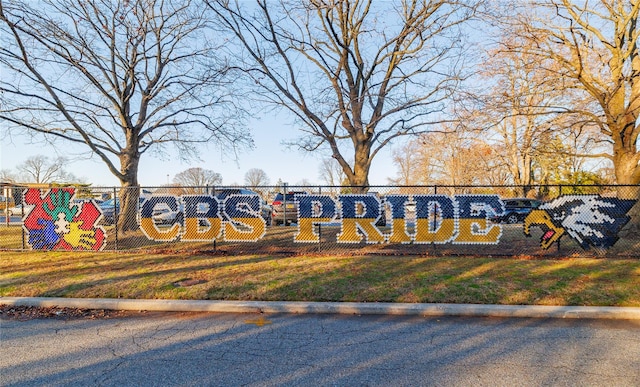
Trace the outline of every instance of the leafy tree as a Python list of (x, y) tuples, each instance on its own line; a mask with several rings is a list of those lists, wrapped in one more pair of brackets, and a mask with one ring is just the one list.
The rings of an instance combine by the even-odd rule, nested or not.
[(594, 172), (586, 171), (578, 171), (570, 174), (563, 183), (569, 187), (563, 187), (562, 192), (564, 194), (595, 194), (600, 193), (603, 189), (599, 186), (606, 184), (606, 180)]
[(141, 157), (147, 153), (164, 154), (168, 145), (174, 145), (184, 159), (197, 156), (197, 145), (215, 141), (223, 147), (233, 147), (251, 143), (249, 137), (239, 124), (242, 117), (231, 91), (232, 80), (228, 78), (230, 67), (222, 59), (220, 48), (210, 34), (207, 16), (200, 5), (187, 0), (136, 0), (114, 1), (88, 0), (45, 0), (35, 3), (13, 0), (3, 0), (0, 6), (0, 61), (2, 65), (0, 119), (10, 130), (22, 130), (51, 142), (62, 140), (66, 151), (84, 150), (100, 158), (121, 184), (121, 213), (118, 226), (123, 231), (138, 229), (135, 214), (138, 204), (138, 168)]

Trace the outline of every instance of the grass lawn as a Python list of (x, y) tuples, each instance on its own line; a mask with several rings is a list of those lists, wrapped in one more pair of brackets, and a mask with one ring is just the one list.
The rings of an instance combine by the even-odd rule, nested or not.
[(146, 251), (89, 253), (69, 252), (2, 251), (0, 262), (0, 296), (102, 297), (115, 298), (317, 301), (402, 302), (559, 305), (640, 306), (640, 259), (624, 259), (567, 258), (563, 259), (485, 258), (366, 255), (358, 256), (283, 255), (260, 254), (233, 256), (203, 252), (150, 250)]

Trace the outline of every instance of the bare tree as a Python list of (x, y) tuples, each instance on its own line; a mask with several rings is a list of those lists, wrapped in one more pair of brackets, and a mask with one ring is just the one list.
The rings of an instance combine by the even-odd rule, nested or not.
[(325, 147), (340, 165), (350, 184), (360, 191), (367, 191), (369, 173), (372, 161), (379, 151), (397, 137), (425, 132), (432, 123), (441, 121), (449, 99), (461, 80), (461, 48), (464, 44), (460, 26), (474, 15), (478, 4), (474, 1), (438, 0), (433, 1), (413, 0), (399, 2), (345, 1), (257, 1), (255, 6), (227, 0), (206, 0), (207, 4), (216, 12), (223, 27), (231, 31), (243, 50), (236, 62), (246, 70), (257, 89), (258, 98), (274, 106), (289, 110), (298, 120), (303, 133), (296, 145), (308, 152)]
[(190, 194), (199, 194), (207, 192), (208, 187), (214, 186), (222, 184), (222, 175), (212, 170), (205, 169), (197, 167), (199, 168), (190, 168), (175, 175), (173, 181), (175, 184), (180, 186), (183, 193)]
[(2, 66), (0, 120), (11, 129), (25, 130), (32, 135), (41, 135), (47, 141), (63, 140), (65, 148), (61, 153), (84, 150), (100, 158), (121, 183), (121, 215), (118, 226), (123, 231), (137, 229), (135, 213), (138, 203), (138, 175), (139, 160), (146, 152), (162, 154), (170, 144), (178, 148), (180, 157), (189, 158), (197, 155), (196, 145), (215, 141), (223, 147), (249, 143), (248, 136), (237, 123), (242, 117), (230, 93), (229, 66), (221, 60), (221, 53), (207, 27), (208, 21), (203, 8), (189, 0), (137, 0), (117, 1), (87, 0), (45, 0), (35, 3), (12, 0), (3, 0), (0, 4), (0, 62)]
[(551, 61), (554, 65), (545, 68), (556, 83), (558, 88), (580, 90), (591, 101), (590, 110), (582, 110), (574, 107), (569, 109), (572, 114), (580, 113), (591, 123), (597, 126), (610, 143), (610, 152), (601, 154), (612, 161), (617, 184), (640, 184), (640, 150), (637, 145), (640, 132), (640, 30), (640, 0), (614, 0), (595, 2), (573, 2), (569, 0), (547, 0), (531, 2), (521, 9), (516, 17), (509, 15), (510, 25), (509, 33), (519, 38), (518, 43), (506, 48), (531, 55), (542, 67)]
[(338, 162), (334, 158), (330, 157), (326, 157), (321, 160), (319, 167), (319, 176), (321, 180), (325, 185), (330, 186), (330, 194), (336, 194), (340, 190), (335, 188), (342, 185), (346, 178), (343, 170)]
[(302, 179), (296, 182), (295, 185), (301, 187), (305, 187), (307, 191), (314, 191), (312, 187), (315, 185), (312, 181), (307, 178), (302, 178)]
[(420, 153), (422, 142), (418, 139), (412, 141), (408, 141), (399, 148), (394, 148), (392, 152), (392, 161), (395, 165), (397, 169), (396, 177), (388, 179), (391, 184), (398, 185), (416, 185), (425, 183), (424, 177), (430, 175), (429, 171), (424, 171), (421, 167), (422, 162)]
[(18, 180), (17, 179), (14, 173), (13, 174), (10, 170), (4, 169), (0, 169), (0, 182), (5, 183), (14, 183)]
[(42, 155), (37, 155), (28, 158), (21, 164), (16, 167), (19, 173), (19, 176), (26, 182), (41, 184), (57, 182), (57, 183), (66, 182), (77, 180), (73, 174), (67, 172), (64, 168), (67, 161), (64, 157), (59, 157), (52, 159)]
[(250, 188), (255, 190), (262, 186), (270, 185), (270, 179), (264, 170), (257, 168), (251, 168), (246, 172), (244, 177), (245, 185)]

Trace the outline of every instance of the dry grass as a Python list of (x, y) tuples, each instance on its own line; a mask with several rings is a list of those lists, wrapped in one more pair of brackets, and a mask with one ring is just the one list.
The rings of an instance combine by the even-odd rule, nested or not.
[(483, 258), (368, 255), (360, 256), (283, 256), (264, 254), (227, 256), (220, 253), (167, 251), (111, 252), (91, 253), (2, 251), (0, 263), (0, 296), (34, 296), (184, 299), (397, 302), (476, 303), (509, 304), (640, 306), (640, 259), (604, 259), (582, 258), (549, 259)]

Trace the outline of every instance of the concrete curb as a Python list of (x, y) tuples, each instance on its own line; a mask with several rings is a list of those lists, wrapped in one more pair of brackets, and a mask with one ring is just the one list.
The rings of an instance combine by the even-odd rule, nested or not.
[(441, 316), (551, 318), (640, 320), (640, 307), (600, 307), (578, 306), (541, 306), (462, 304), (434, 304), (327, 302), (233, 301), (125, 299), (23, 297), (0, 297), (0, 304), (17, 306), (56, 307), (95, 309), (178, 312), (252, 313), (328, 314), (383, 315), (394, 315), (436, 317)]

